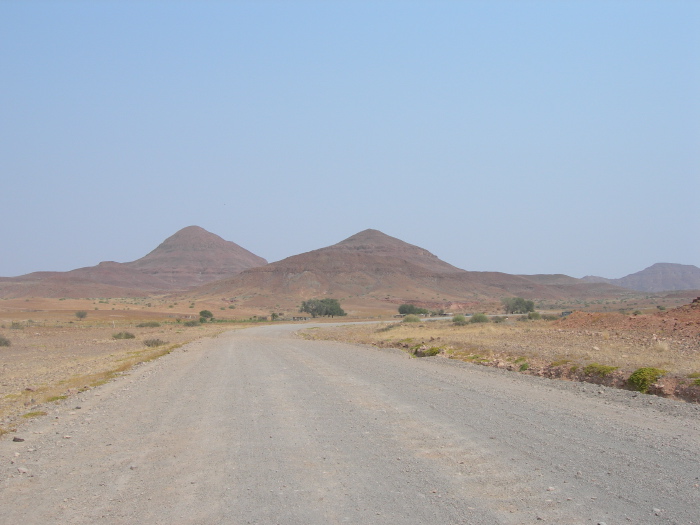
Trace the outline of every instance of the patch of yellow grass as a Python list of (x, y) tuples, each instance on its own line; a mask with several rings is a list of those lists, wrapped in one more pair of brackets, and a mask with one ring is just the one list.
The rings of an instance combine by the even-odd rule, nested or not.
[(578, 330), (562, 330), (558, 324), (548, 321), (543, 321), (455, 326), (449, 320), (417, 323), (397, 323), (388, 330), (386, 324), (348, 325), (317, 330), (312, 334), (307, 332), (301, 336), (316, 339), (338, 340), (352, 343), (402, 347), (420, 344), (450, 348), (444, 354), (450, 357), (473, 361), (496, 357), (505, 361), (526, 356), (530, 361), (535, 360), (546, 366), (552, 363), (586, 366), (592, 363), (616, 367), (629, 372), (641, 367), (662, 368), (672, 373), (685, 375), (700, 370), (700, 348), (688, 348), (679, 342), (650, 340), (649, 334), (626, 333), (621, 334), (608, 330), (597, 332)]

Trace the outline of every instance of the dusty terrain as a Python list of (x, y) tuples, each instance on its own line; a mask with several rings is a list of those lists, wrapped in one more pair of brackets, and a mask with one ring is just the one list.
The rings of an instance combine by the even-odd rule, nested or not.
[(104, 385), (53, 405), (47, 415), (23, 424), (17, 432), (0, 439), (0, 523), (164, 523), (277, 523), (310, 525), (334, 523), (397, 524), (434, 523), (464, 524), (585, 523), (700, 524), (700, 431), (698, 406), (598, 386), (595, 392), (576, 383), (552, 381), (440, 358), (413, 359), (397, 350), (289, 338), (294, 327), (277, 325), (233, 332), (185, 346)]
[(659, 395), (700, 402), (700, 299), (691, 304), (667, 312), (634, 316), (615, 314), (577, 312), (558, 321), (515, 321), (515, 316), (505, 323), (470, 324), (466, 326), (455, 326), (450, 320), (415, 323), (396, 322), (389, 324), (350, 325), (304, 331), (304, 336), (310, 339), (341, 341), (399, 348), (412, 353), (435, 349), (442, 357), (467, 361), (533, 375), (589, 382), (624, 388), (631, 373), (641, 367), (661, 368), (667, 372), (649, 391)]
[[(224, 331), (242, 327), (246, 324), (210, 323), (194, 327), (186, 327), (183, 322), (198, 317), (188, 306), (182, 313), (165, 315), (137, 302), (130, 303), (134, 310), (125, 310), (123, 303), (118, 310), (87, 310), (95, 303), (105, 306), (97, 301), (71, 300), (58, 302), (65, 310), (47, 309), (57, 304), (56, 300), (42, 299), (21, 302), (5, 301), (0, 302), (0, 335), (10, 341), (10, 346), (0, 346), (0, 433), (16, 424), (19, 416), (30, 416), (46, 411), (45, 403), (65, 397), (107, 380), (137, 363), (150, 360), (198, 338), (214, 336)], [(134, 339), (115, 339), (113, 335), (126, 331), (134, 335)], [(160, 339), (164, 344), (153, 347), (145, 346), (145, 340)], [(79, 321), (74, 314), (80, 310), (86, 311), (88, 317)], [(137, 327), (149, 321), (160, 323), (159, 327)], [(197, 305), (197, 313), (203, 305)], [(18, 305), (29, 307), (19, 309)]]

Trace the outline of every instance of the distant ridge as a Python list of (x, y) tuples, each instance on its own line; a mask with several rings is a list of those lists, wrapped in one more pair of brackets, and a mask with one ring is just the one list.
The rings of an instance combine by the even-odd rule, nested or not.
[(687, 265), (671, 263), (657, 263), (645, 269), (618, 279), (611, 279), (595, 276), (582, 277), (582, 281), (590, 283), (607, 283), (638, 291), (651, 292), (690, 290), (700, 290), (700, 268), (693, 265)]
[(199, 297), (208, 296), (252, 302), (262, 305), (265, 298), (278, 304), (285, 300), (289, 303), (319, 296), (329, 296), (356, 301), (402, 302), (407, 301), (429, 304), (464, 303), (494, 300), (507, 296), (554, 299), (576, 296), (587, 297), (592, 291), (601, 296), (619, 295), (624, 290), (607, 284), (592, 285), (564, 276), (556, 279), (566, 281), (565, 285), (548, 285), (529, 278), (496, 272), (469, 272), (453, 266), (426, 250), (369, 228), (334, 245), (297, 255), (264, 266), (248, 269), (233, 277), (211, 283), (192, 290), (191, 294)]
[(234, 243), (226, 240), (197, 226), (189, 226), (178, 231), (145, 256), (133, 262), (123, 263), (108, 261), (89, 267), (81, 268), (66, 272), (36, 272), (18, 277), (0, 278), (0, 297), (8, 298), (23, 297), (125, 297), (144, 296), (155, 293), (182, 290), (234, 275), (248, 268), (266, 264), (265, 260)]
[(183, 289), (232, 276), (246, 269), (267, 264), (266, 260), (245, 249), (233, 242), (224, 239), (198, 226), (190, 226), (180, 230), (164, 241), (155, 249), (144, 257), (124, 265), (155, 277), (167, 283), (171, 289)]

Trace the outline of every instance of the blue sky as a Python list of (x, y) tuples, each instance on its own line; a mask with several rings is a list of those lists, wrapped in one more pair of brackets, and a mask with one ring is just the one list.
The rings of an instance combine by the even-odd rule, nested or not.
[(468, 270), (620, 277), (660, 261), (700, 265), (700, 2), (662, 1), (279, 1), (5, 1), (0, 2), (0, 177), (3, 242), (0, 276), (12, 276), (39, 270), (67, 270), (109, 260), (126, 262), (143, 256), (180, 228), (196, 224), (271, 261), (333, 244), (363, 229), (374, 228), (429, 250), (447, 262)]

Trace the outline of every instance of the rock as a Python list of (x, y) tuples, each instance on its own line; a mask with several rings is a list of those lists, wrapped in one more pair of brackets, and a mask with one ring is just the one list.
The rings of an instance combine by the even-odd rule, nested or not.
[(660, 510), (662, 509), (654, 508), (652, 509), (653, 513), (657, 516), (660, 516), (662, 511)]
[(13, 442), (23, 442), (26, 440), (23, 438), (17, 437), (13, 437)]
[(28, 472), (28, 470), (27, 469), (22, 467), (18, 467), (17, 470), (20, 474), (27, 474)]

